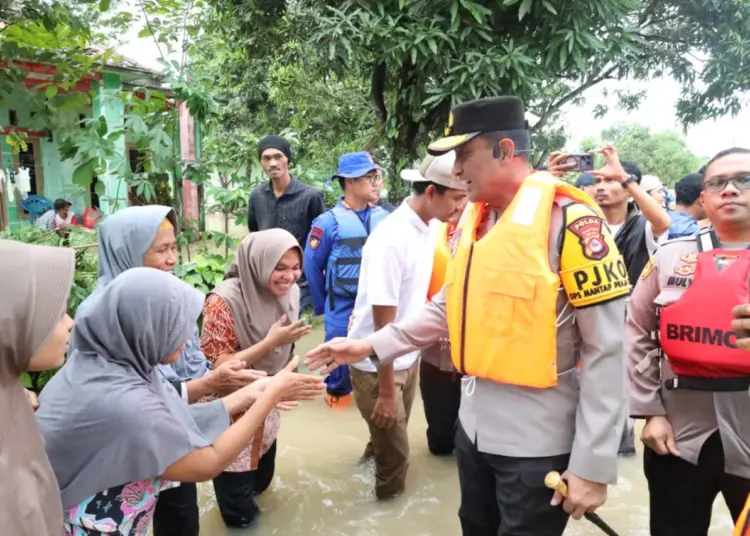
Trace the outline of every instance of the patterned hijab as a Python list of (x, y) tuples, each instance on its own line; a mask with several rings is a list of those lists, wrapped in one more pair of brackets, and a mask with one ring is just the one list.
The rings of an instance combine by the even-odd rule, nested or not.
[(156, 366), (187, 341), (202, 310), (204, 295), (167, 272), (149, 268), (132, 268), (117, 277), (93, 299), (87, 309), (76, 317), (77, 346), (65, 366), (55, 375), (42, 392), (37, 417), (51, 463), (60, 485), (63, 508), (69, 508), (97, 493), (113, 487), (159, 476), (172, 464), (193, 451), (209, 445), (229, 427), (229, 416), (222, 401), (187, 405), (163, 378)]
[[(296, 322), (299, 318), (300, 298), (300, 288), (295, 284), (286, 296), (278, 297), (272, 294), (268, 288), (269, 279), (284, 254), (292, 248), (298, 250), (302, 261), (302, 252), (297, 241), (292, 234), (282, 229), (272, 229), (248, 234), (239, 245), (235, 258), (226, 273), (224, 281), (212, 291), (222, 298), (228, 305), (232, 313), (240, 349), (246, 349), (262, 341), (272, 326), (282, 315), (286, 314), (290, 323)], [(275, 349), (259, 359), (253, 364), (253, 368), (272, 374), (279, 372), (289, 361), (292, 345), (290, 344)]]
[(27, 370), (31, 358), (47, 343), (67, 308), (67, 302), (74, 274), (75, 256), (72, 249), (28, 245), (12, 241), (0, 240), (0, 345), (0, 472), (2, 476), (0, 488), (0, 525), (2, 533), (17, 536), (57, 535), (62, 532), (62, 511), (59, 488), (46, 454), (33, 411), (19, 380), (20, 374)]

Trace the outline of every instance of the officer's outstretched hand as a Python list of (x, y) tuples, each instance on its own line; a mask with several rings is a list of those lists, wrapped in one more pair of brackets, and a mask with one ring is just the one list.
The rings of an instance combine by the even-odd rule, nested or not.
[(338, 366), (356, 363), (363, 360), (373, 353), (373, 347), (365, 340), (350, 339), (344, 338), (335, 338), (320, 345), (308, 353), (304, 364), (311, 370), (323, 369), (322, 371), (325, 375), (336, 369)]
[(653, 416), (648, 418), (641, 435), (641, 441), (659, 455), (665, 455), (670, 454), (679, 458), (680, 454), (676, 447), (674, 432), (670, 423), (666, 416)]
[(552, 507), (562, 504), (564, 510), (577, 520), (582, 518), (585, 513), (593, 512), (605, 503), (607, 496), (607, 485), (590, 481), (580, 478), (567, 470), (561, 477), (566, 481), (568, 494), (565, 498), (556, 491), (551, 502)]
[(750, 352), (750, 304), (742, 304), (733, 308), (732, 313), (736, 320), (732, 320), (731, 328), (739, 334), (736, 342), (737, 347)]

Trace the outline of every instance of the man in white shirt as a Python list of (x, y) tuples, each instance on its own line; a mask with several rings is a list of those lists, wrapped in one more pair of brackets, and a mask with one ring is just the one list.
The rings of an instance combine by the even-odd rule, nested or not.
[[(401, 178), (413, 183), (414, 195), (408, 198), (371, 233), (363, 249), (358, 292), (349, 337), (360, 339), (395, 321), (399, 321), (421, 310), (428, 298), (428, 290), (432, 269), (435, 240), (428, 223), (433, 219), (446, 222), (456, 215), (466, 195), (464, 183), (453, 179), (452, 172), (455, 154), (451, 152), (438, 157), (427, 156), (418, 170), (403, 170)], [(365, 457), (374, 456), (376, 464), (376, 497), (381, 500), (393, 498), (403, 492), (409, 461), (407, 426), (417, 382), (419, 351), (397, 358), (393, 364), (376, 368), (369, 359), (353, 365), (351, 371), (354, 394), (357, 405), (370, 430), (370, 442), (365, 451)]]

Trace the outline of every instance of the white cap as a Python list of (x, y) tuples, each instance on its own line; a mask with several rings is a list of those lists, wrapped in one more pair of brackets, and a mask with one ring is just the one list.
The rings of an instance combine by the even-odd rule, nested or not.
[(419, 169), (410, 169), (402, 170), (400, 175), (403, 180), (411, 182), (430, 182), (444, 186), (451, 189), (465, 190), (466, 186), (463, 181), (458, 180), (454, 178), (452, 172), (455, 160), (455, 151), (450, 151), (437, 157), (430, 155), (426, 156), (422, 162)]
[(660, 179), (658, 177), (651, 175), (643, 175), (640, 184), (641, 189), (647, 192), (660, 188), (664, 186)]

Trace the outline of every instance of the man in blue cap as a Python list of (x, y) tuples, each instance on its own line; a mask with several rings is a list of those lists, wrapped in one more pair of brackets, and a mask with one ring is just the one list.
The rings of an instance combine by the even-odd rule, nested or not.
[[(314, 220), (305, 248), (304, 269), (309, 284), (315, 315), (324, 314), (326, 341), (336, 337), (346, 337), (349, 320), (353, 310), (358, 288), (362, 249), (371, 231), (388, 215), (387, 211), (376, 205), (382, 183), (382, 169), (375, 164), (370, 154), (365, 151), (340, 155), (339, 168), (329, 181), (337, 178), (344, 194), (335, 206)], [(352, 388), (348, 367), (340, 367), (326, 378), (328, 400), (331, 407), (351, 394)]]

